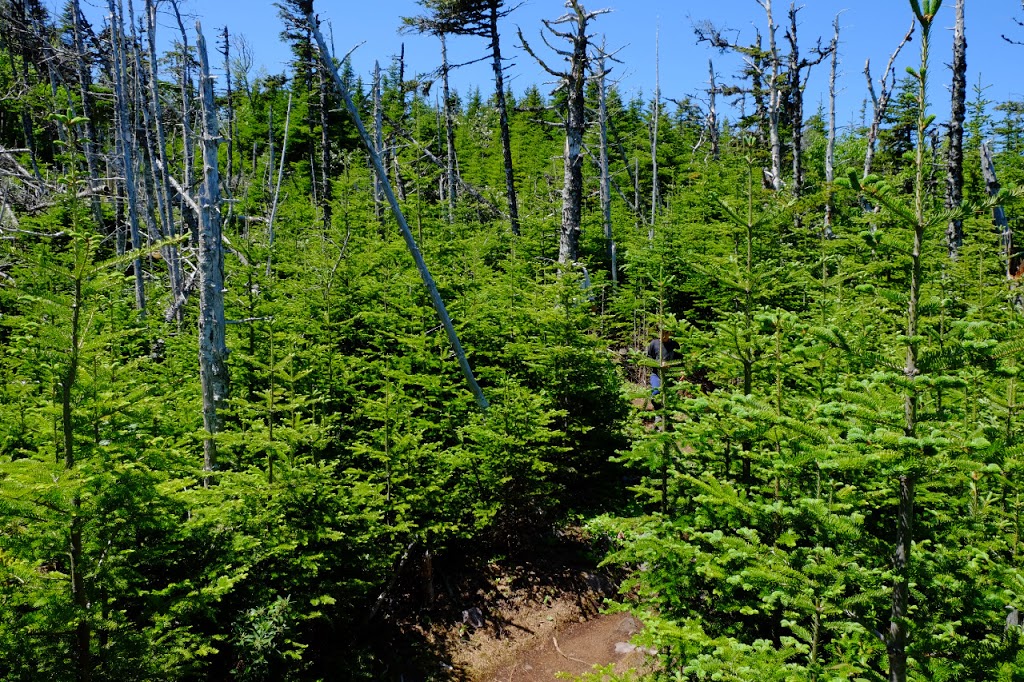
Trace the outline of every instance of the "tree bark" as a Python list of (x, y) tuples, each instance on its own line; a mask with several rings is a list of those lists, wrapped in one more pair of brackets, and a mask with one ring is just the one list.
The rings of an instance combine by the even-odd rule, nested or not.
[(607, 123), (608, 121), (607, 104), (606, 77), (608, 72), (605, 67), (606, 52), (603, 44), (597, 60), (599, 108), (598, 112), (599, 120), (600, 145), (599, 154), (600, 180), (600, 197), (602, 212), (604, 233), (612, 283), (617, 286), (618, 282), (617, 273), (617, 252), (612, 230), (611, 213), (611, 192), (609, 166)]
[(80, 6), (80, 0), (72, 0), (70, 7), (72, 14), (74, 46), (77, 54), (76, 65), (78, 71), (79, 91), (86, 134), (84, 150), (91, 192), (90, 203), (94, 220), (102, 233), (103, 219), (98, 192), (99, 185), (98, 138), (94, 116), (91, 92), (92, 76), (88, 66), (86, 50), (82, 36), (82, 25), (84, 21)]
[[(1019, 260), (1014, 257), (1013, 232), (1007, 218), (1003, 206), (993, 206), (993, 223), (1000, 235), (1000, 243), (1003, 255), (1006, 278), (1014, 278), (1018, 273)], [(991, 198), (997, 196), (1001, 188), (996, 174), (992, 155), (987, 143), (982, 142), (980, 150), (982, 171), (986, 187), (986, 191)]]
[(449, 215), (449, 223), (454, 222), (456, 195), (455, 177), (456, 173), (456, 160), (453, 117), (451, 109), (451, 101), (448, 76), (449, 68), (446, 38), (443, 32), (438, 35), (441, 41), (442, 57), (442, 65), (441, 69), (442, 81), (443, 110), (445, 126), (447, 157), (447, 192)]
[(141, 316), (145, 317), (145, 283), (141, 257), (138, 253), (142, 246), (139, 229), (138, 200), (135, 172), (135, 151), (134, 138), (131, 132), (131, 123), (126, 86), (127, 61), (124, 40), (122, 6), (120, 0), (108, 0), (108, 8), (111, 13), (111, 38), (113, 69), (113, 81), (120, 153), (128, 211), (129, 228), (132, 250), (137, 253), (133, 261), (136, 308)]
[[(956, 20), (954, 32), (951, 95), (951, 115), (949, 127), (949, 151), (947, 164), (946, 195), (945, 205), (947, 209), (959, 208), (963, 198), (963, 147), (966, 88), (966, 50), (967, 46), (964, 23), (964, 0), (956, 0)], [(963, 240), (963, 221), (957, 217), (949, 221), (946, 234), (949, 257), (953, 260), (957, 259)]]
[(837, 14), (833, 23), (834, 32), (830, 47), (831, 52), (829, 86), (829, 112), (826, 151), (825, 158), (825, 171), (827, 190), (823, 232), (826, 239), (831, 239), (834, 235), (832, 228), (834, 209), (833, 187), (834, 179), (834, 166), (836, 135), (836, 83), (838, 56), (839, 24), (839, 15)]
[[(523, 47), (546, 72), (559, 79), (566, 95), (566, 109), (564, 127), (566, 137), (563, 156), (564, 172), (562, 199), (562, 216), (559, 245), (558, 263), (574, 262), (578, 259), (581, 224), (583, 181), (582, 175), (583, 159), (583, 140), (586, 124), (586, 113), (584, 89), (590, 64), (588, 26), (590, 21), (607, 10), (588, 11), (576, 0), (567, 0), (566, 6), (569, 11), (559, 19), (542, 21), (552, 34), (569, 42), (571, 50), (557, 50), (569, 63), (567, 71), (554, 71), (533, 50), (520, 30), (518, 34)], [(556, 28), (566, 23), (569, 28), (562, 29)]]
[(782, 148), (780, 128), (781, 92), (779, 85), (779, 76), (780, 62), (775, 38), (777, 27), (774, 23), (771, 0), (757, 0), (765, 11), (768, 27), (768, 40), (769, 46), (768, 55), (770, 70), (768, 78), (768, 105), (769, 137), (771, 153), (771, 180), (772, 188), (776, 191), (781, 191), (783, 185), (781, 173), (782, 159)]
[(225, 340), (224, 289), (218, 158), (219, 135), (213, 87), (206, 47), (200, 24), (197, 20), (196, 28), (199, 59), (203, 117), (203, 180), (199, 203), (200, 212), (199, 225), (200, 312), (199, 319), (199, 357), (203, 418), (206, 435), (204, 442), (204, 485), (209, 485), (210, 475), (217, 463), (217, 450), (214, 438), (221, 428), (220, 410), (228, 397), (229, 385), (228, 352)]
[(492, 54), (492, 68), (494, 73), (496, 104), (499, 116), (499, 127), (502, 145), (504, 172), (508, 205), (510, 228), (513, 234), (518, 236), (520, 232), (517, 195), (515, 183), (507, 105), (505, 94), (498, 28), (498, 2), (490, 2), (489, 26)]
[(659, 200), (659, 184), (657, 154), (660, 113), (660, 62), (659, 49), (660, 33), (656, 30), (655, 49), (655, 85), (652, 109), (651, 142), (652, 181), (650, 225), (648, 236), (649, 240), (654, 240), (655, 226)]
[(453, 325), (431, 275), (424, 261), (396, 197), (387, 178), (387, 172), (380, 157), (375, 151), (373, 142), (368, 134), (357, 109), (346, 86), (333, 65), (333, 59), (319, 30), (314, 16), (310, 13), (307, 17), (307, 21), (317, 45), (322, 63), (329, 71), (355, 123), (360, 136), (370, 155), (377, 177), (382, 179), (384, 191), (407, 246), (415, 262), (435, 310), (447, 334), (467, 383), (481, 410), (488, 410), (489, 404), (475, 378)]
[(709, 106), (708, 111), (707, 124), (713, 160), (718, 161), (720, 157), (720, 140), (718, 128), (718, 122), (716, 100), (718, 89), (713, 65), (713, 61), (709, 58)]
[(890, 57), (886, 67), (880, 79), (880, 92), (876, 94), (870, 71), (870, 60), (866, 60), (864, 71), (873, 108), (872, 120), (867, 134), (866, 145), (866, 151), (862, 177), (867, 178), (871, 173), (876, 144), (881, 124), (886, 112), (889, 100), (896, 83), (896, 78), (894, 66), (895, 61), (905, 44), (910, 41), (917, 23), (913, 21), (907, 32)]

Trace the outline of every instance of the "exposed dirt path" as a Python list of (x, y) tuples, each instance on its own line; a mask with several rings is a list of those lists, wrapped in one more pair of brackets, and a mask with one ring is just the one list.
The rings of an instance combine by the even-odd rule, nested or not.
[(493, 613), (487, 627), (465, 633), (450, 649), (457, 667), (465, 679), (477, 682), (551, 682), (559, 672), (578, 675), (592, 671), (595, 665), (615, 665), (616, 672), (624, 672), (630, 668), (640, 669), (649, 664), (647, 653), (629, 642), (641, 625), (627, 613), (599, 614), (598, 609), (601, 593), (594, 591), (581, 594), (564, 592), (556, 595), (549, 594), (542, 600), (531, 599), (515, 600), (499, 613)]
[(547, 682), (558, 679), (555, 674), (562, 672), (578, 675), (592, 671), (595, 665), (615, 664), (615, 671), (621, 673), (630, 668), (643, 667), (646, 654), (628, 642), (638, 629), (638, 624), (630, 615), (620, 613), (599, 616), (580, 624), (571, 625), (547, 638), (536, 642), (536, 650), (522, 652), (515, 661), (480, 679), (497, 682)]

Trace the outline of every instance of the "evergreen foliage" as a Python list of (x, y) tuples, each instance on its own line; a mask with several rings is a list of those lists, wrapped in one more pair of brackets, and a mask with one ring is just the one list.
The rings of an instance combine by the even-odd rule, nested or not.
[[(395, 222), (376, 191), (373, 170), (304, 25), (311, 3), (289, 0), (278, 5), (296, 60), (285, 74), (250, 76), (239, 61), (230, 108), (224, 92), (217, 113), (233, 112), (232, 176), (222, 204), (224, 297), (231, 392), (219, 407), (218, 468), (204, 473), (196, 282), (197, 192), (201, 174), (192, 43), (161, 56), (159, 114), (142, 91), (151, 59), (131, 24), (97, 34), (67, 8), (56, 23), (39, 2), (0, 0), (0, 91), (20, 93), (0, 102), (0, 680), (275, 680), (443, 678), (435, 661), (412, 672), (410, 630), (461, 605), (451, 582), (492, 557), (514, 553), (566, 523), (584, 523), (621, 582), (617, 603), (645, 622), (638, 641), (658, 654), (645, 679), (1017, 680), (1024, 663), (1018, 610), (1024, 607), (1021, 534), (1022, 428), (1019, 382), (1023, 326), (1013, 243), (993, 225), (992, 209), (1005, 207), (1010, 231), (1018, 225), (1024, 104), (987, 102), (981, 80), (967, 109), (965, 157), (974, 160), (989, 137), (1003, 192), (991, 198), (980, 167), (964, 168), (964, 206), (946, 211), (930, 167), (943, 151), (925, 97), (927, 30), (922, 66), (902, 81), (884, 121), (873, 175), (828, 186), (823, 172), (826, 126), (818, 113), (804, 122), (804, 184), (800, 197), (766, 187), (761, 170), (769, 158), (760, 114), (721, 126), (719, 159), (709, 153), (704, 113), (694, 100), (679, 101), (674, 111), (610, 88), (607, 99), (611, 195), (620, 270), (613, 279), (602, 226), (595, 126), (583, 128), (579, 253), (560, 264), (565, 94), (529, 85), (505, 98), (519, 216), (510, 223), (499, 97), (483, 86), (451, 97), (459, 190), (449, 195), (443, 107), (407, 75), (420, 67), (393, 62), (381, 78), (385, 170), (491, 407), (479, 410)], [(487, 36), (511, 8), (499, 2), (429, 2), (433, 30)], [(131, 250), (124, 174), (93, 183), (95, 164), (134, 158), (142, 244)], [(642, 355), (647, 341), (665, 327), (682, 347), (664, 369)], [(112, 34), (125, 33), (125, 109), (115, 112)], [(373, 120), (366, 78), (342, 62), (340, 73), (362, 115)], [(862, 168), (865, 130), (839, 138), (839, 166)], [(964, 241), (954, 262), (942, 240), (951, 216), (963, 220)], [(941, 2), (909, 3), (926, 30)], [(821, 225), (827, 195), (836, 207), (828, 238)], [(654, 370), (666, 379), (656, 396), (645, 383)], [(156, 115), (169, 133), (161, 151), (153, 128)], [(632, 679), (602, 668), (582, 679)], [(583, 90), (588, 109), (597, 109), (596, 87)], [(650, 149), (657, 114), (657, 178)]]

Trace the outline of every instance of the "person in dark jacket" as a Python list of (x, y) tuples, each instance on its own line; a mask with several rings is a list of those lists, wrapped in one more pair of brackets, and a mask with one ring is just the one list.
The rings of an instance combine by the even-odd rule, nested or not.
[(658, 338), (653, 339), (649, 344), (646, 351), (647, 357), (659, 363), (657, 368), (651, 372), (649, 379), (652, 390), (652, 396), (657, 396), (663, 381), (663, 371), (670, 361), (674, 360), (676, 353), (680, 347), (676, 341), (672, 340), (670, 330), (662, 329)]

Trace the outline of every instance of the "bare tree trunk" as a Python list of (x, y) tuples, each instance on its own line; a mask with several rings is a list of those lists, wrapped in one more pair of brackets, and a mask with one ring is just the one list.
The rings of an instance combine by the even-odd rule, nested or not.
[[(803, 180), (802, 157), (803, 91), (801, 71), (804, 67), (799, 58), (799, 48), (797, 36), (797, 8), (792, 1), (788, 13), (790, 24), (786, 37), (790, 45), (789, 62), (789, 94), (791, 105), (791, 118), (789, 122), (791, 127), (792, 159), (792, 185), (791, 190), (794, 197), (798, 199), (802, 194)], [(794, 219), (796, 223), (795, 227), (799, 228), (800, 216), (796, 213)]]
[(330, 99), (330, 91), (328, 78), (322, 68), (318, 68), (320, 121), (321, 133), (321, 189), (319, 198), (322, 214), (324, 232), (328, 233), (331, 227), (333, 210), (332, 205), (333, 196), (332, 179), (333, 175), (330, 136), (330, 113), (332, 106)]
[(447, 193), (449, 213), (449, 223), (454, 222), (456, 196), (455, 173), (456, 162), (454, 128), (448, 77), (449, 68), (446, 39), (444, 34), (440, 32), (439, 37), (441, 42), (442, 56), (442, 65), (441, 69), (442, 83), (443, 108), (445, 127), (447, 155)]
[(834, 236), (832, 229), (834, 208), (833, 188), (834, 178), (834, 166), (836, 135), (836, 82), (838, 58), (839, 17), (837, 13), (833, 23), (834, 32), (830, 47), (831, 55), (829, 85), (829, 113), (825, 162), (825, 172), (827, 188), (823, 234), (828, 240)]
[(777, 27), (774, 23), (772, 9), (772, 0), (757, 0), (765, 11), (767, 20), (769, 49), (768, 54), (770, 73), (768, 79), (768, 104), (769, 138), (771, 149), (771, 180), (772, 188), (776, 191), (781, 191), (783, 185), (781, 173), (782, 159), (782, 146), (780, 128), (781, 92), (779, 85), (779, 74), (780, 62), (775, 38)]
[(607, 106), (606, 77), (608, 72), (605, 67), (606, 51), (603, 43), (597, 60), (598, 78), (600, 147), (599, 151), (600, 181), (600, 198), (602, 209), (603, 225), (611, 276), (613, 285), (618, 285), (617, 272), (617, 253), (612, 231), (611, 212), (611, 194), (608, 150), (607, 119), (608, 121)]
[[(564, 176), (562, 196), (562, 216), (558, 260), (559, 264), (578, 260), (581, 223), (583, 183), (583, 138), (586, 126), (586, 111), (584, 89), (590, 64), (588, 51), (589, 43), (588, 26), (590, 21), (607, 10), (588, 11), (576, 0), (566, 0), (567, 13), (557, 20), (543, 22), (550, 32), (568, 41), (572, 50), (558, 50), (558, 54), (564, 57), (569, 62), (567, 71), (554, 71), (532, 49), (520, 30), (518, 34), (523, 47), (538, 63), (544, 70), (564, 83), (566, 98), (564, 162)], [(568, 28), (554, 28), (568, 23)]]
[(230, 41), (229, 28), (225, 26), (222, 33), (223, 41), (224, 68), (226, 80), (226, 96), (228, 125), (226, 167), (226, 175), (224, 185), (229, 197), (233, 190), (233, 144), (235, 120), (233, 102), (232, 79), (232, 69), (230, 59)]
[(880, 89), (876, 96), (874, 84), (870, 71), (870, 60), (866, 60), (864, 71), (868, 86), (868, 91), (872, 101), (873, 109), (872, 121), (866, 138), (866, 151), (862, 177), (867, 178), (871, 173), (876, 144), (881, 124), (886, 112), (889, 100), (896, 83), (894, 65), (895, 61), (905, 44), (910, 41), (917, 23), (913, 22), (904, 37), (891, 55), (879, 81)]
[(660, 30), (656, 30), (655, 51), (655, 86), (652, 110), (651, 143), (652, 173), (651, 214), (648, 238), (653, 241), (654, 236), (656, 219), (659, 201), (659, 186), (657, 152), (660, 114), (660, 57), (659, 52)]
[[(179, 28), (182, 39), (180, 85), (182, 128), (182, 182), (186, 192), (193, 192), (192, 168), (194, 155), (193, 144), (193, 132), (191, 126), (192, 108), (190, 90), (191, 79), (189, 58), (188, 35), (183, 23), (178, 6), (178, 0), (170, 0)], [(195, 217), (182, 206), (181, 211), (186, 221), (190, 225), (194, 244), (196, 237)]]
[[(156, 135), (155, 148), (150, 150), (155, 168), (155, 190), (163, 237), (169, 239), (175, 237), (177, 232), (174, 221), (171, 203), (171, 196), (166, 155), (166, 142), (162, 119), (162, 110), (158, 88), (158, 62), (156, 52), (156, 3), (152, 0), (146, 0), (149, 79), (148, 105), (144, 109), (151, 120), (149, 127)], [(184, 296), (180, 254), (176, 245), (169, 245), (162, 248), (162, 254), (167, 265), (171, 291), (172, 307), (176, 305), (179, 299)], [(176, 306), (178, 322), (182, 320), (181, 306)]]
[(401, 173), (397, 150), (396, 133), (395, 127), (399, 130), (403, 129), (405, 125), (406, 111), (405, 51), (404, 43), (402, 43), (399, 56), (399, 67), (398, 88), (400, 100), (397, 119), (394, 127), (390, 133), (388, 145), (390, 164), (398, 199), (402, 201), (407, 200), (406, 191)]
[(515, 184), (511, 147), (510, 132), (506, 99), (504, 89), (503, 72), (497, 23), (498, 17), (498, 10), (497, 3), (492, 3), (490, 9), (490, 30), (492, 54), (492, 67), (494, 74), (496, 102), (499, 116), (499, 127), (502, 144), (504, 170), (510, 225), (513, 235), (520, 235), (520, 228), (517, 194)]
[(120, 0), (108, 0), (108, 7), (111, 13), (111, 38), (116, 114), (122, 166), (127, 203), (131, 244), (136, 255), (133, 261), (136, 308), (141, 316), (145, 315), (145, 283), (141, 257), (138, 253), (142, 246), (139, 228), (137, 188), (135, 174), (135, 160), (133, 136), (131, 132), (129, 110), (126, 89), (127, 58), (125, 53), (123, 13)]
[(708, 130), (713, 160), (718, 161), (720, 157), (720, 141), (718, 127), (718, 121), (716, 103), (716, 97), (718, 93), (713, 65), (713, 61), (709, 58), (709, 105), (707, 121)]
[(290, 126), (290, 117), (292, 106), (292, 93), (289, 92), (282, 146), (281, 155), (276, 183), (273, 194), (271, 210), (268, 220), (268, 254), (265, 275), (269, 278), (271, 274), (271, 269), (273, 249), (275, 238), (275, 231), (274, 227), (281, 186), (284, 172), (289, 130)]
[(204, 485), (208, 486), (217, 461), (217, 450), (214, 438), (221, 428), (220, 410), (228, 397), (229, 385), (228, 352), (225, 340), (223, 257), (221, 226), (218, 156), (219, 135), (213, 88), (213, 79), (210, 72), (205, 40), (198, 20), (196, 26), (202, 98), (203, 122), (203, 180), (199, 203), (200, 212), (199, 227), (200, 314), (199, 319), (199, 357), (203, 418), (206, 435), (204, 442)]
[[(375, 61), (372, 92), (374, 124), (373, 142), (375, 152), (383, 158), (383, 135), (382, 131), (383, 123), (381, 74), (378, 62)], [(383, 179), (375, 176), (374, 181), (374, 191), (375, 215), (379, 221), (382, 216), (382, 206), (385, 199), (383, 189)], [(453, 216), (450, 211), (449, 222), (453, 221)]]
[[(1014, 278), (1018, 273), (1019, 262), (1014, 253), (1013, 240), (1013, 232), (1002, 206), (994, 206), (993, 211), (993, 222), (1000, 234), (1000, 242), (1003, 253), (1005, 271), (1007, 278)], [(986, 190), (990, 197), (997, 196), (1001, 187), (996, 175), (992, 154), (987, 144), (983, 141), (980, 148), (982, 173), (986, 184)]]
[(72, 0), (70, 7), (72, 14), (74, 46), (77, 54), (76, 63), (78, 74), (80, 96), (86, 134), (84, 150), (91, 192), (90, 203), (94, 221), (102, 232), (103, 219), (100, 201), (97, 193), (100, 184), (97, 155), (99, 147), (96, 126), (93, 117), (93, 106), (90, 88), (92, 81), (91, 73), (88, 67), (87, 56), (82, 35), (82, 25), (83, 19), (79, 0)]
[[(951, 94), (951, 115), (949, 127), (949, 153), (947, 167), (946, 198), (945, 204), (947, 209), (959, 208), (963, 198), (963, 146), (966, 87), (966, 50), (967, 46), (964, 23), (964, 0), (956, 0), (956, 19), (954, 35)], [(947, 226), (947, 242), (949, 257), (956, 261), (963, 241), (963, 220), (954, 217)]]
[(435, 310), (447, 334), (467, 383), (482, 411), (488, 409), (489, 404), (475, 378), (453, 325), (431, 275), (424, 261), (396, 197), (387, 179), (387, 172), (379, 155), (375, 152), (374, 145), (363, 124), (362, 120), (345, 84), (333, 66), (333, 59), (317, 26), (315, 17), (310, 13), (306, 18), (319, 50), (321, 62), (329, 71), (353, 118), (360, 136), (370, 155), (377, 177), (382, 178), (384, 190), (395, 218), (398, 223), (407, 247), (414, 259)]

